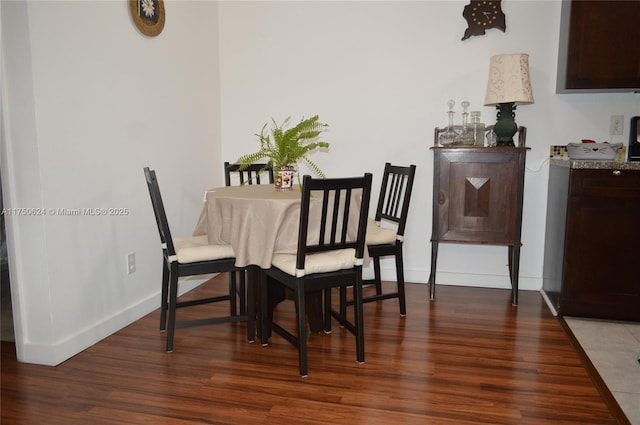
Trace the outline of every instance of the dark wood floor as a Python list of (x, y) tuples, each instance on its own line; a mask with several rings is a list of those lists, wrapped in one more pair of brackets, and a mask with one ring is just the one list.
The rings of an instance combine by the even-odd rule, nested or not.
[[(439, 286), (435, 302), (429, 302), (427, 285), (408, 284), (408, 316), (400, 318), (396, 299), (365, 305), (366, 337), (366, 364), (356, 364), (354, 336), (335, 325), (332, 335), (312, 334), (309, 341), (309, 377), (299, 378), (296, 350), (277, 335), (268, 347), (246, 342), (245, 323), (225, 324), (177, 330), (174, 353), (164, 352), (165, 335), (158, 332), (158, 310), (54, 368), (15, 362), (15, 346), (2, 342), (1, 424), (330, 424), (611, 424), (622, 423), (593, 383), (559, 321), (550, 314), (539, 293), (521, 291), (519, 308), (511, 307), (509, 290)], [(227, 281), (219, 276), (196, 291), (214, 293)], [(278, 307), (277, 314), (292, 320), (293, 307), (289, 300)]]

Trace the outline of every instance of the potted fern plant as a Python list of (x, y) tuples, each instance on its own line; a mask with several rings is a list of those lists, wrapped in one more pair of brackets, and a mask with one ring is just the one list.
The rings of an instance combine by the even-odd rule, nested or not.
[[(294, 126), (290, 128), (290, 117), (286, 118), (280, 125), (272, 118), (271, 128), (267, 129), (269, 123), (265, 123), (260, 133), (256, 135), (260, 143), (260, 149), (256, 152), (244, 155), (236, 160), (236, 164), (240, 165), (241, 170), (251, 164), (267, 158), (267, 165), (272, 167), (277, 177), (275, 185), (277, 190), (291, 190), (293, 177), (298, 163), (303, 162), (309, 169), (320, 177), (325, 177), (323, 172), (313, 161), (308, 158), (308, 154), (319, 148), (329, 148), (329, 143), (318, 140), (321, 134), (327, 130), (328, 125), (319, 121), (319, 117), (316, 115), (307, 119), (302, 118), (300, 122)], [(300, 177), (298, 172), (298, 181), (300, 185)]]

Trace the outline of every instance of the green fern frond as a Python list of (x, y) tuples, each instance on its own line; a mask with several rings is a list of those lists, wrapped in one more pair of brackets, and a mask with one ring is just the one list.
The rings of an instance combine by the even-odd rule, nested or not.
[(314, 162), (309, 159), (305, 157), (303, 160), (310, 169), (321, 178), (326, 178), (326, 177), (319, 167)]

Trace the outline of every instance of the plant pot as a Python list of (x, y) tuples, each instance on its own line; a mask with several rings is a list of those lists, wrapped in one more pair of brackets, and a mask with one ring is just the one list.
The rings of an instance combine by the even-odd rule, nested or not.
[(275, 189), (278, 191), (291, 191), (293, 186), (294, 175), (295, 171), (295, 167), (290, 165), (284, 165), (286, 166), (281, 166), (277, 173), (275, 181)]

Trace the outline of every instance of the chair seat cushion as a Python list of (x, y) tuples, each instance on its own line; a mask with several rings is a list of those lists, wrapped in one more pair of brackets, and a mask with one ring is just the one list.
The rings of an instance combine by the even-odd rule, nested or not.
[(385, 228), (381, 227), (379, 223), (369, 217), (367, 224), (366, 237), (366, 245), (373, 245), (392, 244), (396, 242), (397, 234), (395, 230)]
[(206, 235), (183, 238), (173, 238), (173, 241), (179, 263), (190, 263), (210, 260), (214, 260), (235, 257), (235, 253), (231, 245), (210, 245)]
[(353, 268), (355, 263), (355, 249), (345, 249), (320, 253), (307, 255), (305, 262), (305, 268), (303, 273), (296, 274), (296, 254), (274, 254), (272, 261), (272, 265), (292, 276), (300, 277), (316, 273), (323, 273)]

